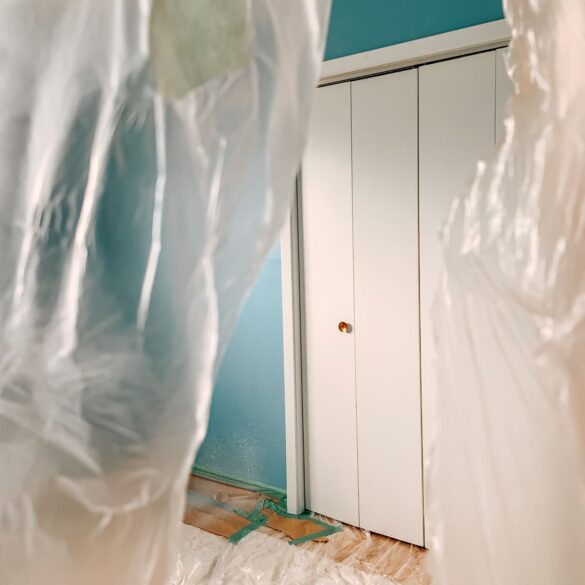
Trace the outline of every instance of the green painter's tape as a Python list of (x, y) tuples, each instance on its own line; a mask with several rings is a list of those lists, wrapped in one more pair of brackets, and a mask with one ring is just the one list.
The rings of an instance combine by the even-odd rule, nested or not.
[(250, 513), (232, 507), (224, 503), (220, 502), (202, 494), (197, 494), (197, 498), (205, 501), (219, 508), (244, 518), (251, 523), (229, 537), (228, 540), (231, 543), (236, 544), (251, 532), (256, 530), (262, 526), (266, 525), (268, 518), (261, 513), (262, 508), (257, 505), (254, 511)]
[(316, 539), (326, 537), (343, 530), (342, 525), (332, 525), (316, 518), (310, 513), (305, 513), (298, 515), (291, 514), (286, 511), (286, 495), (284, 491), (257, 484), (252, 484), (243, 480), (220, 474), (195, 466), (192, 473), (202, 477), (251, 491), (265, 496), (258, 501), (254, 510), (250, 513), (237, 509), (208, 497), (198, 494), (199, 498), (206, 500), (214, 505), (243, 517), (250, 521), (250, 525), (243, 528), (228, 539), (230, 543), (237, 543), (250, 533), (267, 524), (268, 518), (261, 512), (269, 510), (284, 518), (305, 520), (309, 520), (321, 528), (321, 530), (303, 537), (289, 541), (289, 545), (298, 545)]
[(331, 526), (326, 529), (300, 538), (289, 541), (289, 545), (299, 545), (304, 543), (310, 541), (317, 539), (326, 537), (331, 535), (342, 530), (342, 527)]
[(211, 470), (207, 468), (197, 465), (192, 466), (192, 473), (197, 476), (214, 481), (247, 490), (252, 492), (259, 493), (278, 500), (282, 502), (286, 502), (286, 491), (257, 482), (247, 480), (231, 475)]
[(289, 545), (296, 545), (316, 539), (326, 537), (343, 530), (342, 525), (332, 525), (316, 518), (309, 513), (305, 513), (298, 515), (289, 514), (280, 503), (276, 503), (270, 500), (262, 500), (262, 509), (267, 509), (271, 510), (282, 517), (293, 519), (300, 519), (309, 520), (313, 523), (322, 528), (322, 530), (300, 538), (289, 541)]
[(268, 518), (261, 514), (255, 515), (255, 520), (250, 523), (249, 525), (241, 529), (241, 530), (229, 537), (228, 541), (231, 543), (236, 544), (242, 539), (250, 533), (267, 524)]
[(197, 493), (197, 499), (206, 501), (206, 502), (221, 509), (237, 515), (246, 519), (252, 522), (258, 521), (262, 519), (261, 513), (262, 507), (257, 505), (255, 508), (255, 510), (250, 513), (228, 505), (228, 504), (221, 502), (209, 497), (202, 494)]

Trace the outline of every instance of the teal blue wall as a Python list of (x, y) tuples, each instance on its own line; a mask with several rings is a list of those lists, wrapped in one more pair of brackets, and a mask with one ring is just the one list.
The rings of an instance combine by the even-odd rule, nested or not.
[[(198, 464), (213, 471), (281, 488), (286, 487), (281, 286), (279, 249), (276, 249), (268, 260), (242, 314), (224, 359), (216, 384), (208, 435), (197, 459)], [(475, 25), (502, 18), (501, 0), (334, 0), (326, 57), (330, 59)]]
[(211, 412), (209, 432), (195, 463), (213, 471), (279, 488), (286, 489), (284, 389), (280, 248), (276, 247), (265, 264), (237, 325), (218, 375)]
[(503, 18), (502, 0), (334, 0), (332, 10), (329, 35), (325, 59), (331, 59), (426, 37), (496, 20)]

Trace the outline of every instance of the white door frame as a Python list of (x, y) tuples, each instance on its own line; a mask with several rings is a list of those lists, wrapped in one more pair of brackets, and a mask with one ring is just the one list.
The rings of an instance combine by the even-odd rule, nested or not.
[(300, 177), (298, 177), (289, 219), (285, 224), (281, 237), (282, 300), (283, 304), (283, 329), (286, 445), (287, 509), (290, 514), (301, 514), (305, 509), (304, 446), (303, 417), (303, 390), (301, 301), (301, 271), (300, 262), (302, 255), (300, 249), (299, 199)]
[[(284, 356), (287, 495), (288, 513), (299, 514), (305, 510), (304, 453), (303, 428), (303, 378), (302, 357), (303, 353), (301, 280), (302, 276), (301, 253), (302, 237), (300, 233), (301, 226), (299, 221), (300, 185), (298, 180), (296, 194), (292, 207), (290, 217), (283, 230), (281, 240)], [(512, 35), (505, 19), (485, 24), (324, 62), (321, 70), (320, 85), (330, 84), (393, 71), (432, 62), (504, 47), (509, 44)]]

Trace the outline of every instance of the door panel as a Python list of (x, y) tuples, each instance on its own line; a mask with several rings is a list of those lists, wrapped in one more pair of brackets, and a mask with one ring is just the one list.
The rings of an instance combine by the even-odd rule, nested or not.
[(318, 88), (311, 122), (308, 146), (303, 164), (301, 213), (302, 223), (304, 295), (305, 379), (304, 405), (307, 505), (309, 509), (351, 524), (359, 525), (355, 385), (355, 354), (353, 333), (340, 333), (338, 322), (354, 322), (353, 270), (350, 84)]
[[(430, 453), (436, 397), (431, 309), (443, 263), (439, 232), (455, 197), (469, 189), (478, 160), (492, 152), (496, 135), (501, 137), (503, 104), (512, 87), (503, 74), (502, 52), (491, 52), (430, 65), (413, 70), (317, 89), (307, 152), (303, 163), (301, 209), (303, 251), (304, 402), (307, 508), (340, 520), (417, 544), (424, 544), (424, 522), (421, 447), (426, 460)], [(336, 325), (345, 320), (354, 326), (350, 333), (341, 333)], [(421, 426), (421, 383), (424, 432)]]
[(360, 518), (361, 527), (419, 545), (424, 545), (423, 522), (421, 410), (420, 397), (418, 275), (418, 153), (417, 71), (413, 70), (352, 83), (352, 118), (353, 152), (356, 376)]
[(505, 135), (504, 121), (507, 102), (510, 97), (513, 93), (513, 84), (506, 71), (505, 56), (509, 49), (499, 49), (496, 53), (496, 143), (501, 142)]
[(495, 133), (495, 51), (426, 66), (419, 69), (420, 113), (420, 192), (420, 275), (421, 297), (421, 365), (423, 396), (424, 441), (425, 459), (429, 457), (434, 428), (433, 420), (436, 406), (437, 393), (431, 311), (443, 264), (443, 248), (439, 234), (455, 198), (469, 189), (479, 160), (490, 154), (494, 147)]

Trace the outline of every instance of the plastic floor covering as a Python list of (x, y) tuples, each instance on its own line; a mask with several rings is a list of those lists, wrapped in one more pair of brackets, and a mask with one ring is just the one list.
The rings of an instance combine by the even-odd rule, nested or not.
[(179, 557), (172, 585), (301, 585), (326, 585), (390, 585), (397, 582), (378, 575), (357, 570), (349, 565), (337, 562), (315, 552), (298, 547), (291, 546), (285, 541), (257, 532), (251, 533), (236, 545), (232, 544), (226, 539), (188, 525), (183, 525)]
[[(424, 566), (426, 550), (352, 527), (341, 525), (339, 531), (318, 542), (308, 541), (295, 547), (290, 545), (291, 539), (282, 531), (263, 526), (248, 533), (235, 543), (229, 541), (226, 535), (236, 527), (231, 516), (223, 517), (221, 508), (200, 507), (200, 495), (243, 510), (252, 509), (262, 495), (193, 476), (190, 483), (189, 498), (184, 521), (197, 526), (184, 525), (179, 560), (173, 585), (211, 584), (216, 585), (235, 584), (286, 585), (293, 584), (362, 585), (431, 585), (431, 580)], [(226, 533), (221, 537), (216, 529), (226, 523)], [(208, 514), (207, 524), (200, 518), (192, 514)]]

